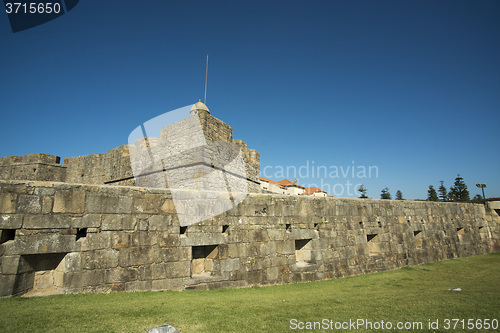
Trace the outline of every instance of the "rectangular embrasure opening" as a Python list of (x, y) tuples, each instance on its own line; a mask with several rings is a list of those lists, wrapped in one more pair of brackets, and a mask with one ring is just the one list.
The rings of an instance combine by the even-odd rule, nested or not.
[(77, 230), (76, 237), (77, 242), (79, 239), (87, 237), (87, 228), (78, 228)]
[(465, 230), (463, 227), (459, 227), (455, 230), (457, 230), (457, 233), (459, 240), (460, 243), (464, 242)]
[(382, 252), (380, 248), (380, 240), (378, 234), (367, 234), (366, 236), (367, 240), (367, 244), (368, 248), (369, 256), (376, 256), (380, 254)]
[(304, 264), (313, 263), (314, 259), (312, 247), (312, 239), (302, 239), (298, 240), (295, 240), (295, 245), (296, 263), (300, 264)]
[(15, 234), (16, 230), (14, 229), (0, 229), (0, 244), (2, 244), (10, 240), (14, 240), (15, 238)]
[(22, 257), (34, 271), (34, 277), (32, 291), (35, 292), (50, 292), (63, 287), (64, 264), (63, 260), (67, 253), (50, 253), (48, 254), (43, 254), (23, 255)]
[(480, 226), (479, 228), (478, 226), (478, 231), (480, 235), (482, 241), (483, 240), (484, 240), (488, 238), (487, 230), (484, 226)]
[(192, 251), (191, 274), (192, 276), (209, 275), (207, 276), (213, 275), (215, 262), (218, 258), (218, 245), (205, 245), (203, 246), (192, 246)]
[(423, 239), (422, 235), (423, 235), (421, 230), (415, 230), (417, 231), (413, 231), (414, 238), (417, 249), (421, 249), (423, 246)]
[(180, 228), (180, 232), (179, 232), (181, 235), (186, 233), (187, 229), (187, 226), (181, 226)]

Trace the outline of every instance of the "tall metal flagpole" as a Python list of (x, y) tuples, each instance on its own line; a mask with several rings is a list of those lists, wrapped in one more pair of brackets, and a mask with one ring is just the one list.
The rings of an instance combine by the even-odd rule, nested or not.
[(207, 86), (208, 70), (208, 55), (207, 53), (206, 67), (206, 71), (205, 86), (204, 103), (206, 106), (206, 102)]

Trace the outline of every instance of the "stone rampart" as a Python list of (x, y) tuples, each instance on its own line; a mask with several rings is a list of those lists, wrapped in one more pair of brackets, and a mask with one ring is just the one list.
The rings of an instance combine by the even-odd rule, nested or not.
[(479, 204), (332, 198), (251, 194), (240, 204), (222, 214), (197, 224), (181, 227), (172, 198), (173, 190), (103, 185), (91, 185), (28, 181), (0, 181), (0, 296), (6, 296), (48, 291), (65, 292), (93, 292), (238, 287), (320, 280), (392, 269), (441, 260), (493, 252), (500, 249), (500, 218), (495, 210)]
[[(219, 169), (223, 169), (241, 152), (242, 168), (240, 177), (245, 180), (249, 192), (260, 193), (260, 156), (258, 151), (248, 148), (244, 141), (233, 139), (231, 126), (205, 112), (201, 112), (165, 126), (160, 132), (160, 137), (142, 137), (133, 144), (123, 145), (112, 149), (105, 153), (64, 158), (64, 164), (60, 164), (60, 157), (41, 153), (17, 156), (0, 157), (0, 180), (35, 180), (97, 185), (108, 184), (124, 186), (159, 187), (175, 187), (175, 182), (183, 184), (182, 179), (200, 178), (192, 175), (207, 175)], [(170, 184), (165, 184), (165, 171), (169, 174)], [(148, 168), (143, 170), (140, 164), (146, 164)], [(131, 160), (135, 162), (136, 171), (133, 167)], [(234, 150), (234, 154), (227, 151)]]

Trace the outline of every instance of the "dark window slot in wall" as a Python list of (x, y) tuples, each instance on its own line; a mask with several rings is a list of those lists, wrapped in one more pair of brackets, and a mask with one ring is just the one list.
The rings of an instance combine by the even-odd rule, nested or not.
[(379, 234), (366, 234), (369, 257), (370, 256), (376, 256), (380, 254), (381, 254), (380, 239), (378, 235)]
[(192, 249), (192, 259), (196, 259), (209, 258), (214, 259), (217, 257), (218, 251), (218, 245), (207, 245), (203, 246), (193, 246)]
[(82, 238), (85, 238), (87, 235), (87, 228), (78, 228), (77, 231), (76, 236), (76, 240), (78, 240)]
[(479, 226), (478, 229), (478, 230), (481, 240), (486, 240), (488, 237), (487, 229), (483, 226)]
[(290, 232), (291, 230), (291, 224), (286, 224), (286, 231)]
[(301, 239), (299, 240), (295, 240), (295, 247), (296, 263), (301, 264), (307, 264), (312, 263), (314, 262), (313, 258), (312, 243), (311, 239)]
[(28, 264), (30, 275), (28, 284), (33, 292), (38, 292), (53, 291), (54, 289), (63, 288), (62, 284), (64, 272), (64, 264), (63, 259), (67, 253), (50, 253), (46, 254), (40, 254), (22, 255), (21, 257), (24, 262)]
[(417, 231), (413, 231), (414, 238), (415, 242), (415, 245), (417, 249), (422, 249), (423, 247), (424, 240), (423, 238), (423, 234), (421, 230), (415, 230)]
[(229, 225), (223, 225), (222, 228), (222, 233), (228, 233)]
[(209, 276), (214, 275), (214, 269), (217, 265), (216, 262), (219, 258), (219, 254), (218, 245), (205, 245), (203, 246), (193, 246), (192, 249), (191, 272), (191, 276), (202, 276), (204, 275)]
[(179, 232), (181, 235), (186, 233), (187, 229), (187, 226), (181, 226), (180, 228), (180, 232)]
[(15, 238), (15, 234), (16, 230), (14, 229), (0, 229), (0, 244), (2, 244), (10, 240), (14, 240)]

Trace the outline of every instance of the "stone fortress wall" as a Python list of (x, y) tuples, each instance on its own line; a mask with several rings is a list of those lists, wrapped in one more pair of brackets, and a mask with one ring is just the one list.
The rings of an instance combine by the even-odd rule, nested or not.
[[(202, 160), (189, 160), (185, 158), (191, 154), (178, 154), (177, 157), (184, 157), (185, 160), (179, 161), (175, 164), (166, 160), (167, 165), (188, 170), (193, 162), (197, 162), (203, 173), (208, 174), (223, 161), (214, 161), (213, 156), (217, 156), (222, 143), (229, 143), (239, 148), (246, 168), (245, 173), (249, 192), (260, 193), (260, 157), (258, 151), (247, 148), (247, 144), (243, 140), (233, 139), (231, 126), (211, 115), (205, 105), (201, 103), (197, 103), (191, 112), (191, 116), (169, 125), (162, 130), (159, 138), (147, 138), (147, 140), (138, 140), (135, 145), (123, 145), (110, 150), (105, 153), (64, 158), (64, 164), (60, 164), (60, 157), (41, 153), (18, 156), (0, 157), (0, 179), (7, 180), (31, 180), (54, 181), (83, 184), (108, 184), (130, 186), (137, 186), (131, 164), (131, 150), (143, 150), (147, 147), (161, 145), (168, 141), (172, 148), (172, 140), (183, 141), (192, 141), (194, 136), (199, 141), (203, 141), (208, 147), (199, 146), (199, 150), (205, 149), (205, 151), (197, 152), (196, 158), (206, 157)], [(201, 130), (194, 129), (194, 119)], [(161, 165), (157, 170), (149, 170), (156, 173), (162, 171)], [(161, 160), (163, 156), (156, 159)]]
[(197, 224), (184, 227), (180, 226), (172, 198), (172, 192), (181, 190), (154, 189), (120, 186), (72, 184), (32, 181), (0, 181), (0, 210), (1, 232), (0, 257), (0, 296), (51, 291), (64, 292), (93, 292), (238, 287), (319, 280), (386, 270), (454, 258), (493, 252), (500, 249), (500, 218), (492, 207), (476, 204), (331, 198), (261, 194), (251, 194), (239, 205), (224, 213)]
[[(57, 292), (61, 293), (154, 290), (203, 289), (265, 285), (318, 280), (387, 270), (441, 260), (500, 251), (500, 203), (491, 201), (485, 205), (465, 203), (444, 203), (279, 195), (259, 192), (260, 161), (258, 152), (247, 148), (243, 141), (233, 140), (230, 126), (210, 115), (205, 105), (196, 103), (190, 119), (172, 125), (175, 133), (189, 133), (194, 120), (199, 119), (207, 145), (201, 149), (197, 146), (194, 160), (173, 154), (159, 167), (154, 167), (150, 174), (161, 175), (158, 171), (179, 166), (189, 171), (196, 165), (208, 172), (224, 165), (226, 161), (214, 158), (220, 150), (229, 149), (232, 157), (231, 144), (239, 146), (245, 162), (245, 175), (250, 193), (241, 203), (221, 214), (212, 214), (221, 211), (216, 197), (228, 193), (216, 192), (211, 198), (204, 214), (210, 217), (197, 224), (183, 225), (175, 207), (183, 207), (178, 198), (189, 198), (189, 190), (181, 188), (153, 188), (137, 187), (129, 157), (134, 151), (175, 141), (163, 131), (159, 138), (137, 140), (135, 146), (120, 146), (104, 154), (67, 158), (62, 166), (56, 156), (39, 154), (0, 158), (0, 296)], [(181, 216), (185, 221), (196, 216)]]

